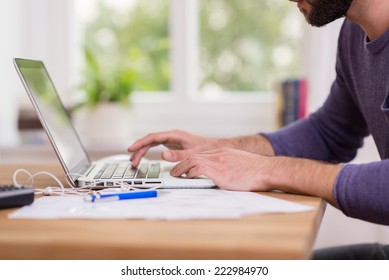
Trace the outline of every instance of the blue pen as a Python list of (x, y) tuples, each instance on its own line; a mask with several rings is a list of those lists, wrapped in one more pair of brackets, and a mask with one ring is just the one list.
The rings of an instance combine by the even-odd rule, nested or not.
[(157, 191), (155, 190), (148, 190), (144, 191), (134, 191), (118, 193), (102, 194), (95, 194), (87, 196), (84, 200), (89, 202), (108, 201), (115, 201), (120, 200), (135, 199), (146, 198), (157, 197)]

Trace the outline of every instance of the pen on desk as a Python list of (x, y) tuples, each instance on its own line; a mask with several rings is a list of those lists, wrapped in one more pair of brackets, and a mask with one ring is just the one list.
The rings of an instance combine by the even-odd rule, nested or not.
[(84, 198), (84, 200), (88, 202), (107, 201), (115, 201), (120, 200), (135, 199), (146, 198), (157, 197), (157, 193), (158, 194), (156, 190), (146, 190), (144, 191), (133, 191), (120, 193), (102, 194), (97, 193), (97, 194), (90, 195)]

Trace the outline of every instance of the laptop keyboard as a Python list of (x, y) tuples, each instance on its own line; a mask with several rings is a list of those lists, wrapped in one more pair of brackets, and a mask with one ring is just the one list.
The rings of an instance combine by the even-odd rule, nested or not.
[(154, 179), (159, 178), (160, 174), (161, 167), (160, 163), (144, 163), (140, 165), (138, 169), (132, 167), (130, 163), (111, 163), (109, 164), (105, 164), (94, 177), (94, 179), (105, 179), (103, 180), (110, 179)]

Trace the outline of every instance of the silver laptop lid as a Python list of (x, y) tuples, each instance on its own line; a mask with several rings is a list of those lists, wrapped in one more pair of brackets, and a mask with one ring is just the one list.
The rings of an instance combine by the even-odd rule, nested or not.
[(42, 61), (14, 58), (14, 64), (32, 103), (54, 149), (66, 173), (69, 174), (73, 182), (77, 181), (78, 176), (74, 175), (86, 170), (91, 164), (90, 160), (83, 147), (78, 136), (62, 103), (51, 79)]

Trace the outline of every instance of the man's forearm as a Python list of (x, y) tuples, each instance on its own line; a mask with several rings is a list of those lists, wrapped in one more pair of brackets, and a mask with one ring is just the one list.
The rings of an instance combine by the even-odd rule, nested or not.
[(338, 208), (333, 192), (335, 181), (342, 167), (341, 165), (330, 164), (312, 160), (295, 158), (281, 157), (268, 158), (271, 162), (271, 170), (268, 174), (267, 183), (270, 188), (292, 193), (297, 193), (311, 195), (324, 198), (329, 203)]

